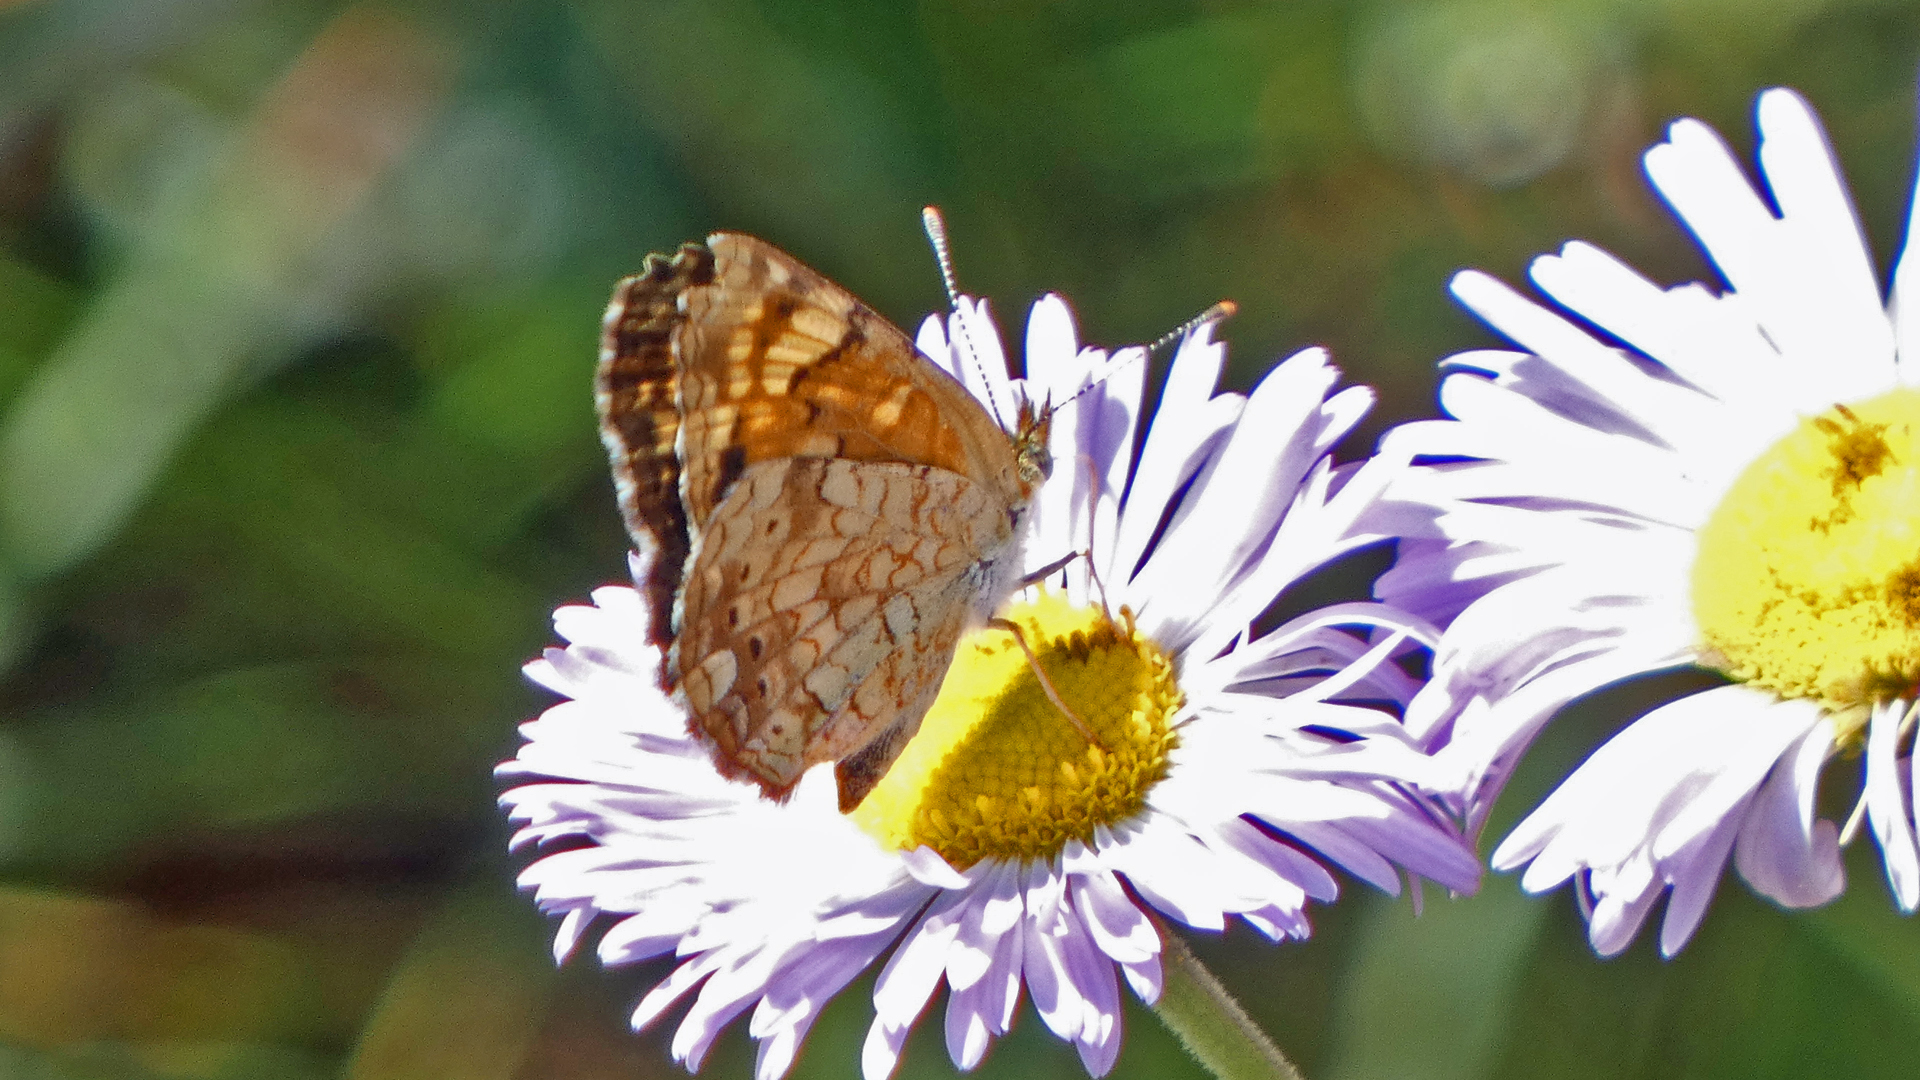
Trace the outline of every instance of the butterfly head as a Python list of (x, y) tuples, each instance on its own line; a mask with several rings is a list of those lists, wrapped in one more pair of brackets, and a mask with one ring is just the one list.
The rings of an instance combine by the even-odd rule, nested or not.
[(1049, 442), (1052, 411), (1050, 404), (1043, 403), (1037, 406), (1031, 400), (1020, 403), (1018, 420), (1012, 437), (1018, 478), (1029, 489), (1036, 487), (1052, 474), (1053, 463)]

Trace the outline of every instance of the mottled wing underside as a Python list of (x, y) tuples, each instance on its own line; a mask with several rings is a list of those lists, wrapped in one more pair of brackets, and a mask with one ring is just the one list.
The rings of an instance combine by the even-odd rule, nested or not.
[(1030, 496), (1011, 438), (959, 384), (918, 354), (908, 337), (841, 289), (777, 249), (748, 236), (717, 234), (667, 260), (650, 256), (644, 272), (619, 284), (608, 313), (596, 397), (626, 521), (638, 546), (659, 553), (645, 582), (665, 684), (688, 701), (692, 729), (712, 742), (722, 772), (752, 775), (770, 795), (783, 796), (809, 765), (839, 761), (843, 804), (858, 801), (909, 737), (937, 691), (960, 633)]
[[(933, 702), (993, 555), (1007, 547), (1012, 532), (1005, 509), (980, 485), (948, 470), (922, 465), (791, 458), (749, 466), (714, 514), (685, 584), (685, 617), (678, 644), (685, 667), (682, 684), (691, 713), (718, 750), (720, 763), (756, 777), (769, 791), (789, 789), (807, 768), (824, 761), (842, 761), (889, 733), (885, 761), (866, 760), (876, 781)], [(850, 789), (843, 769), (842, 799), (856, 804), (866, 788)]]

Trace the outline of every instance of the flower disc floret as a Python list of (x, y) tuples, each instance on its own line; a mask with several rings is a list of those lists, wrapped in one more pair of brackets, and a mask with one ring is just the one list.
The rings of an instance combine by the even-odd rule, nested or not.
[(1136, 631), (1125, 611), (1117, 623), (1099, 609), (1074, 605), (1058, 592), (1042, 592), (1036, 599), (1013, 604), (1004, 614), (1022, 633), (1056, 692), (1097, 741), (1092, 742), (1048, 696), (1013, 633), (989, 626), (963, 640), (940, 693), (917, 735), (854, 815), (856, 822), (885, 846), (903, 851), (928, 846), (960, 870), (989, 858), (1020, 860), (1054, 858), (1072, 839), (1091, 844), (1097, 827), (1117, 825), (1142, 811), (1148, 790), (1166, 776), (1169, 752), (1178, 744), (1173, 722), (1183, 702), (1169, 655)]
[(1905, 387), (1852, 406), (1841, 405), (1804, 421), (1745, 468), (1699, 534), (1699, 551), (1693, 575), (1693, 604), (1710, 660), (1734, 679), (1756, 684), (1785, 697), (1811, 697), (1864, 723), (1867, 707), (1910, 693), (1920, 673), (1920, 393)]

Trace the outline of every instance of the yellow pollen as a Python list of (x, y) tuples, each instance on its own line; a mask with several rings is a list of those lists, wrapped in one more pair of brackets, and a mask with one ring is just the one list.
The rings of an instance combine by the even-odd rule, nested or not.
[(1168, 656), (1155, 644), (1137, 634), (1125, 609), (1118, 625), (1099, 610), (1073, 606), (1056, 592), (1043, 591), (1036, 601), (1012, 604), (1002, 615), (1020, 627), (1054, 689), (1099, 740), (1092, 745), (1048, 697), (1011, 632), (987, 628), (964, 637), (935, 702), (912, 741), (850, 817), (885, 846), (905, 851), (928, 845), (961, 870), (987, 858), (1050, 858), (1072, 839), (1091, 841), (1096, 826), (1117, 823), (1141, 812), (1148, 790), (1167, 774), (1168, 755), (1178, 741), (1172, 726), (1183, 700)]
[(1853, 740), (1873, 704), (1911, 695), (1920, 679), (1920, 391), (1900, 389), (1863, 403), (1837, 406), (1804, 422), (1746, 467), (1700, 532), (1692, 586), (1693, 607), (1709, 663), (1730, 676), (1785, 696), (1816, 698), (1835, 713)]

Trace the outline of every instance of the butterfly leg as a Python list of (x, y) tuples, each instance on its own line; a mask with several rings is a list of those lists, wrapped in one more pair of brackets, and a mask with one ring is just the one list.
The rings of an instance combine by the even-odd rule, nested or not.
[(1049, 577), (1065, 568), (1077, 559), (1090, 557), (1090, 551), (1077, 550), (1059, 558), (1039, 569), (1022, 576), (1019, 583), (1020, 588), (1025, 588), (1042, 582)]
[(1039, 663), (1035, 654), (1026, 640), (1023, 631), (1017, 624), (1003, 618), (995, 618), (988, 621), (989, 627), (1006, 631), (1011, 634), (1025, 656), (1043, 691), (1049, 700), (1090, 744), (1104, 751), (1108, 750), (1087, 725), (1064, 701)]

